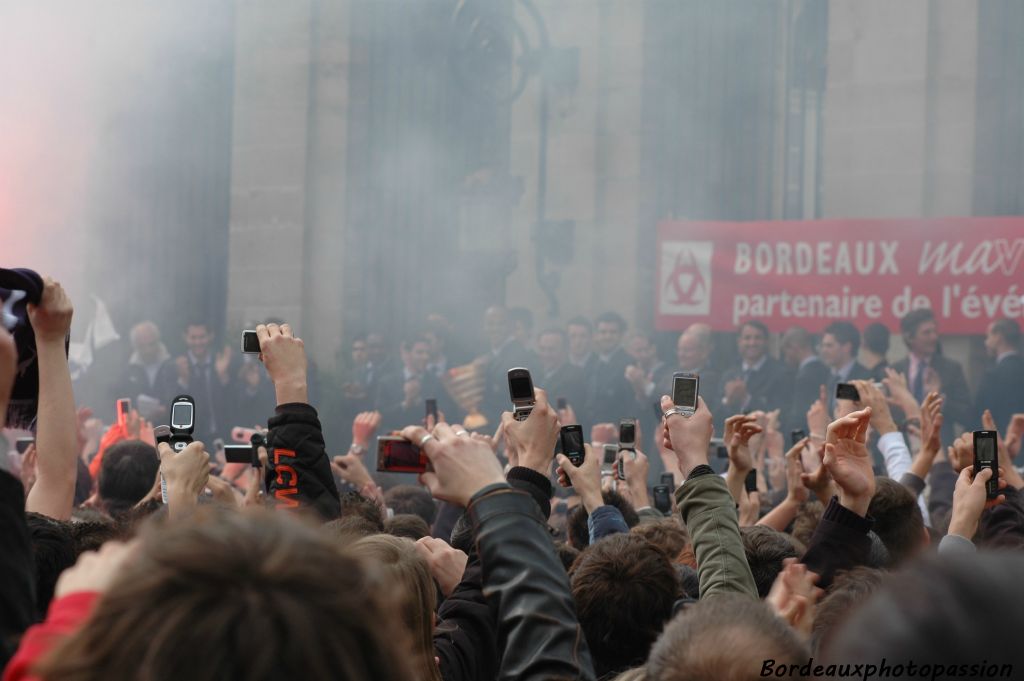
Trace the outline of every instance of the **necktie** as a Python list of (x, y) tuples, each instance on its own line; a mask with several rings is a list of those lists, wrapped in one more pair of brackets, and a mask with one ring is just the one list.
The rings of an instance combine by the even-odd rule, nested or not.
[(836, 399), (835, 394), (837, 385), (841, 382), (841, 377), (837, 372), (833, 371), (830, 376), (826, 390), (826, 394), (828, 402), (828, 407), (830, 415), (835, 413), (835, 405)]
[(923, 399), (924, 393), (923, 379), (928, 367), (928, 362), (923, 360), (919, 364), (918, 370), (912, 383), (912, 392), (916, 400), (920, 403)]

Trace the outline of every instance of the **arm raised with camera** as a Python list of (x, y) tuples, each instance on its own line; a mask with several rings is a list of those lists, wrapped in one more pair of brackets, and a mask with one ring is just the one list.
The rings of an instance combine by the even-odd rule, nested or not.
[(465, 434), (461, 428), (442, 423), (436, 426), (432, 434), (417, 425), (403, 429), (403, 437), (421, 447), (432, 464), (433, 471), (422, 473), (420, 479), (435, 497), (467, 508), (467, 515), (473, 526), (477, 552), (481, 560), (483, 592), (498, 610), (498, 638), (501, 655), (500, 680), (594, 679), (589, 651), (577, 620), (566, 574), (554, 551), (546, 522), (529, 496), (512, 488), (504, 479), (501, 465), (488, 445)]
[[(715, 474), (708, 463), (708, 450), (713, 431), (712, 416), (703, 399), (699, 399), (697, 411), (690, 417), (674, 412), (664, 419), (666, 430), (664, 446), (676, 454), (679, 470), (686, 480), (676, 489), (676, 500), (685, 526), (689, 530), (697, 560), (701, 599), (709, 598), (722, 593), (739, 593), (755, 599), (759, 596), (744, 551), (740, 535), (735, 501), (722, 478)], [(664, 413), (675, 407), (670, 397), (663, 396), (661, 404)]]
[(29, 318), (35, 333), (39, 375), (39, 391), (36, 442), (38, 456), (36, 484), (32, 488), (26, 502), (26, 510), (39, 513), (60, 520), (69, 520), (74, 500), (78, 454), (77, 427), (78, 420), (65, 346), (71, 325), (73, 310), (71, 301), (59, 283), (46, 277), (41, 302), (28, 307)]
[(260, 356), (274, 385), (277, 401), (275, 415), (268, 421), (268, 462), (266, 474), (267, 494), (280, 509), (314, 508), (324, 521), (340, 517), (340, 499), (333, 477), (317, 412), (308, 402), (306, 379), (307, 362), (303, 342), (295, 336), (288, 324), (257, 325), (257, 333), (260, 343)]

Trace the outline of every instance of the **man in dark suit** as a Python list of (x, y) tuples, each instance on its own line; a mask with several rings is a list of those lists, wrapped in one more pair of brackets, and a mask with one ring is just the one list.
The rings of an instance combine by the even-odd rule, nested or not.
[(376, 409), (381, 412), (381, 432), (402, 428), (407, 425), (421, 423), (425, 416), (425, 399), (432, 398), (437, 400), (439, 409), (451, 423), (460, 419), (457, 408), (436, 376), (427, 370), (430, 342), (425, 336), (415, 335), (404, 340), (400, 347), (402, 369), (380, 378), (377, 384)]
[(758, 320), (749, 320), (739, 328), (738, 348), (742, 363), (724, 372), (722, 382), (721, 415), (716, 414), (716, 424), (734, 414), (756, 410), (770, 411), (787, 405), (790, 394), (790, 379), (783, 364), (768, 355), (768, 327)]
[(678, 337), (676, 349), (676, 369), (665, 372), (654, 392), (652, 403), (663, 395), (672, 395), (673, 374), (677, 372), (697, 374), (700, 379), (699, 393), (710, 409), (715, 410), (720, 405), (720, 374), (711, 364), (711, 356), (714, 350), (712, 330), (710, 326), (704, 323), (693, 323)]
[(635, 402), (632, 388), (624, 375), (632, 360), (621, 345), (626, 328), (626, 321), (615, 312), (607, 312), (596, 318), (596, 331), (594, 335), (594, 347), (597, 359), (588, 377), (588, 404), (585, 417), (589, 423), (617, 423), (622, 418), (635, 417)]
[(815, 352), (813, 335), (801, 327), (795, 326), (785, 331), (780, 344), (780, 350), (785, 364), (793, 376), (792, 398), (783, 416), (783, 422), (787, 431), (807, 429), (806, 415), (812, 404), (819, 399), (821, 387), (828, 383), (831, 372)]
[(557, 404), (558, 398), (564, 398), (573, 409), (582, 411), (585, 405), (585, 376), (582, 369), (569, 363), (567, 339), (565, 332), (557, 328), (551, 328), (542, 332), (538, 339), (537, 348), (541, 369), (540, 373), (534, 377), (536, 386), (545, 389), (552, 404)]
[(163, 397), (170, 402), (178, 393), (190, 394), (195, 401), (195, 425), (194, 438), (209, 443), (216, 437), (224, 438), (235, 424), (231, 423), (235, 389), (231, 368), (232, 354), (230, 347), (225, 347), (215, 357), (213, 351), (214, 335), (206, 322), (195, 321), (187, 324), (184, 336), (187, 351), (186, 355), (177, 359), (178, 378), (175, 395), (167, 395)]
[(822, 360), (829, 370), (826, 391), (830, 413), (835, 414), (835, 390), (838, 383), (847, 383), (853, 380), (871, 380), (871, 372), (857, 361), (860, 344), (860, 333), (854, 325), (847, 321), (835, 321), (827, 326), (823, 334), (819, 352)]
[(523, 367), (535, 371), (532, 354), (514, 336), (512, 326), (505, 308), (500, 306), (492, 306), (486, 310), (484, 318), (484, 330), (490, 346), (489, 352), (476, 360), (482, 364), (485, 372), (484, 393), (480, 410), (492, 426), (496, 427), (500, 420), (501, 413), (512, 409), (508, 387), (507, 373), (510, 368)]
[(569, 362), (583, 370), (585, 375), (591, 372), (598, 357), (592, 352), (593, 325), (586, 317), (578, 316), (569, 320), (566, 324), (566, 330), (568, 345)]
[(928, 392), (935, 391), (944, 395), (942, 441), (946, 445), (951, 444), (955, 436), (954, 424), (960, 424), (965, 430), (974, 430), (981, 426), (976, 421), (976, 414), (962, 367), (959, 363), (942, 355), (939, 346), (939, 336), (934, 315), (930, 309), (915, 309), (901, 319), (901, 332), (909, 353), (908, 357), (892, 365), (895, 371), (904, 374), (913, 395), (920, 402)]
[(132, 399), (134, 408), (138, 410), (143, 418), (154, 421), (166, 419), (171, 400), (178, 394), (176, 389), (177, 375), (175, 364), (161, 340), (159, 328), (152, 321), (143, 321), (131, 329), (130, 338), (133, 351), (124, 374), (116, 389), (115, 399), (124, 398)]
[(1015, 320), (1001, 319), (990, 324), (988, 328), (985, 343), (987, 354), (994, 360), (981, 377), (975, 402), (977, 413), (977, 423), (981, 423), (981, 415), (985, 409), (989, 409), (1000, 432), (1004, 435), (1014, 413), (1024, 413), (1024, 359), (1020, 354), (1022, 336), (1020, 326)]

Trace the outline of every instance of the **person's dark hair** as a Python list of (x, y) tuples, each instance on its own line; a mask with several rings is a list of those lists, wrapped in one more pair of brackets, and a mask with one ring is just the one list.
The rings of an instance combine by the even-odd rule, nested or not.
[(589, 319), (583, 316), (576, 316), (566, 321), (566, 329), (570, 326), (581, 326), (585, 328), (591, 333), (593, 330), (593, 324)]
[(555, 335), (560, 338), (563, 345), (567, 344), (567, 333), (563, 329), (556, 327), (547, 327), (540, 333), (538, 337), (541, 337), (547, 335)]
[(384, 526), (385, 533), (396, 537), (407, 538), (415, 541), (419, 539), (430, 535), (430, 528), (422, 518), (416, 515), (410, 514), (397, 514), (386, 520)]
[(67, 525), (75, 547), (76, 557), (87, 551), (98, 551), (106, 541), (127, 539), (128, 532), (124, 526), (108, 519), (79, 522), (72, 522)]
[(328, 537), (339, 546), (347, 546), (364, 537), (381, 533), (381, 529), (375, 523), (360, 515), (349, 515), (329, 521), (320, 526), (319, 530), (324, 536)]
[(770, 336), (770, 332), (766, 324), (757, 319), (752, 319), (744, 322), (739, 328), (741, 333), (744, 328), (749, 327), (757, 329), (766, 339)]
[(851, 322), (842, 320), (832, 321), (825, 329), (824, 333), (832, 335), (836, 340), (839, 345), (851, 344), (851, 356), (856, 358), (859, 350), (861, 340), (859, 331)]
[(395, 514), (413, 514), (422, 518), (428, 526), (432, 524), (436, 516), (436, 506), (431, 494), (421, 487), (411, 485), (398, 485), (387, 490), (384, 496), (386, 506), (392, 509)]
[(824, 512), (824, 507), (816, 498), (803, 503), (797, 513), (797, 515), (793, 522), (792, 532), (793, 538), (805, 546), (809, 546), (811, 538)]
[[(567, 515), (567, 532), (569, 543), (580, 551), (589, 545), (588, 513), (581, 503), (570, 510)], [(606, 490), (601, 493), (605, 504), (616, 507), (622, 514), (627, 526), (631, 528), (638, 524), (640, 518), (631, 504), (615, 491)]]
[(614, 311), (607, 311), (598, 316), (595, 320), (595, 326), (604, 323), (611, 323), (616, 325), (620, 332), (624, 332), (627, 328), (627, 324), (624, 318)]
[(466, 513), (461, 513), (453, 524), (448, 543), (454, 548), (464, 552), (468, 555), (475, 551), (475, 536), (472, 522)]
[(567, 572), (568, 572), (574, 563), (582, 553), (573, 547), (564, 542), (555, 542), (555, 547), (556, 553), (561, 563)]
[(674, 565), (682, 592), (684, 596), (697, 600), (700, 596), (699, 579), (699, 575), (696, 569), (690, 565), (678, 563)]
[(612, 672), (619, 672), (644, 662), (652, 645), (671, 616), (674, 602), (681, 594), (675, 570), (665, 554), (640, 536), (625, 533), (610, 536), (586, 549), (574, 564), (570, 574), (572, 593), (581, 627), (591, 650), (596, 676), (601, 677)]
[(745, 554), (756, 584), (759, 597), (763, 599), (767, 596), (776, 578), (783, 568), (784, 559), (797, 557), (798, 553), (793, 544), (785, 534), (767, 526), (761, 525), (740, 528)]
[(342, 495), (340, 500), (341, 512), (342, 517), (351, 516), (358, 516), (364, 519), (375, 528), (375, 533), (384, 533), (384, 520), (380, 508), (374, 500), (366, 498), (355, 492), (349, 492)]
[(640, 523), (632, 528), (631, 532), (643, 537), (648, 541), (666, 553), (670, 561), (676, 562), (679, 556), (690, 542), (689, 535), (679, 520), (674, 517), (668, 517), (657, 521)]
[(1021, 349), (1021, 343), (1022, 335), (1020, 327), (1017, 321), (1010, 319), (1004, 318), (993, 321), (993, 331), (1001, 336), (1007, 344), (1017, 350)]
[(973, 664), (963, 675), (975, 678), (1011, 678), (1024, 667), (1024, 648), (1020, 644), (1020, 631), (1024, 626), (1024, 611), (1015, 606), (1024, 601), (1024, 588), (1019, 577), (1024, 571), (1024, 557), (1018, 552), (992, 552), (931, 555), (887, 576), (872, 597), (847, 619), (846, 623), (830, 637), (830, 645), (824, 648), (825, 661), (845, 662), (883, 660), (890, 669), (913, 662), (919, 670), (923, 661), (933, 666)]
[(188, 319), (183, 328), (186, 333), (189, 328), (196, 327), (201, 327), (208, 333), (213, 333), (213, 327), (206, 319)]
[(415, 344), (422, 343), (430, 345), (430, 341), (423, 333), (415, 333), (404, 337), (400, 346), (402, 350), (406, 352), (410, 351)]
[(878, 322), (870, 323), (864, 330), (863, 335), (863, 342), (865, 347), (872, 352), (883, 357), (888, 353), (890, 345), (890, 331), (885, 325)]
[(31, 540), (33, 566), (36, 588), (36, 610), (40, 621), (45, 617), (54, 593), (57, 580), (62, 572), (73, 565), (77, 558), (75, 543), (70, 531), (69, 523), (64, 523), (34, 512), (26, 512), (25, 517)]
[(883, 542), (889, 554), (891, 567), (898, 565), (921, 549), (923, 544), (924, 528), (922, 513), (913, 495), (901, 484), (889, 478), (879, 477), (876, 481), (876, 489), (869, 506), (868, 512), (875, 520), (873, 530)]
[(916, 333), (919, 326), (928, 321), (934, 321), (935, 317), (931, 309), (927, 308), (918, 308), (907, 313), (900, 321), (900, 329), (905, 338), (912, 338)]
[(159, 468), (159, 460), (155, 447), (139, 440), (124, 440), (110, 447), (104, 453), (98, 478), (98, 492), (105, 509), (113, 516), (121, 515), (140, 501), (153, 489)]
[(822, 649), (828, 647), (832, 634), (847, 620), (854, 609), (866, 602), (882, 583), (885, 571), (866, 567), (858, 567), (839, 574), (835, 579), (827, 595), (816, 605), (811, 638), (812, 654), (816, 654)]
[(703, 681), (710, 678), (719, 681), (746, 681), (760, 678), (764, 661), (771, 659), (778, 665), (803, 664), (808, 658), (807, 648), (790, 626), (775, 614), (768, 605), (738, 594), (727, 593), (691, 605), (672, 620), (652, 648), (647, 664), (648, 681)]
[(317, 679), (411, 679), (407, 658), (394, 652), (410, 645), (396, 609), (388, 606), (357, 559), (342, 554), (317, 531), (284, 514), (268, 512), (251, 513), (217, 512), (200, 514), (191, 522), (144, 530), (140, 547), (83, 626), (45, 656), (37, 673), (45, 680), (99, 681), (124, 676), (126, 668), (151, 681), (290, 678)]

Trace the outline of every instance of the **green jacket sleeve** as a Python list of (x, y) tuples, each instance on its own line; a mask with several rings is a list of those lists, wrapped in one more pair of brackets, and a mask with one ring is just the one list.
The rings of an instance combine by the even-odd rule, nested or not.
[(691, 536), (697, 563), (701, 599), (728, 592), (744, 594), (756, 599), (758, 595), (752, 574), (746, 559), (739, 531), (738, 520), (734, 502), (723, 479), (718, 474), (692, 476), (676, 490), (676, 499), (685, 525)]

